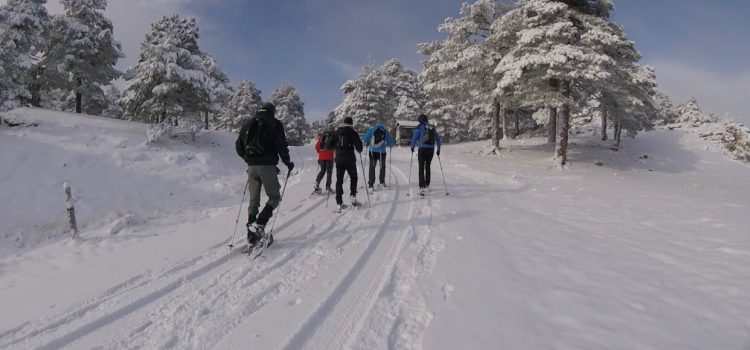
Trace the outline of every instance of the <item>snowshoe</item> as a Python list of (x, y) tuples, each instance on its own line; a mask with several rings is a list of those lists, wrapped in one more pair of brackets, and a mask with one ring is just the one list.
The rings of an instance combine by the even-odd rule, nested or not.
[(344, 204), (340, 204), (337, 206), (336, 213), (341, 213), (344, 209), (349, 208)]

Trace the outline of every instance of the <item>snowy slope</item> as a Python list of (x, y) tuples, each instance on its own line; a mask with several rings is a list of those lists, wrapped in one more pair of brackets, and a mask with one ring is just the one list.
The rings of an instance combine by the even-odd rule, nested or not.
[[(111, 235), (109, 226), (90, 224), (79, 241), (58, 240), (0, 261), (0, 348), (6, 349), (256, 349), (421, 349), (747, 349), (750, 342), (750, 238), (745, 220), (750, 204), (749, 166), (706, 151), (694, 138), (679, 131), (658, 131), (627, 140), (621, 152), (611, 151), (592, 139), (576, 138), (571, 148), (571, 166), (563, 172), (550, 168), (550, 149), (538, 140), (522, 140), (498, 157), (480, 156), (483, 143), (448, 146), (441, 156), (451, 196), (445, 196), (437, 160), (433, 165), (433, 191), (424, 200), (408, 196), (410, 154), (404, 149), (395, 151), (390, 189), (372, 194), (372, 207), (333, 214), (333, 198), (309, 197), (315, 170), (311, 146), (294, 151), (301, 172), (291, 177), (276, 229), (276, 242), (262, 259), (254, 261), (228, 249), (243, 185), (242, 164), (237, 165), (225, 134), (203, 134), (197, 146), (165, 145), (158, 155), (188, 152), (204, 155), (172, 164), (160, 158), (124, 175), (114, 171), (112, 188), (136, 182), (139, 175), (156, 177), (167, 186), (186, 186), (197, 193), (175, 201), (199, 214), (186, 221), (184, 212), (165, 210), (159, 217)], [(3, 146), (42, 138), (35, 131), (1, 130)], [(133, 129), (131, 138), (122, 137), (134, 154), (153, 154), (141, 141), (143, 133)], [(108, 134), (129, 133), (134, 124), (96, 120)], [(152, 202), (164, 204), (163, 194), (153, 193)], [(132, 201), (127, 197), (115, 197), (113, 206)], [(106, 214), (108, 202), (102, 200), (96, 209)], [(71, 121), (69, 133), (87, 122)], [(65, 124), (58, 115), (49, 116), (56, 126)], [(44, 153), (31, 146), (16, 151)], [(210, 138), (220, 139), (221, 147), (211, 147)], [(11, 155), (0, 155), (5, 170)], [(58, 155), (76, 158), (67, 149)], [(90, 158), (80, 154), (79, 164)], [(191, 169), (183, 173), (169, 169)]]

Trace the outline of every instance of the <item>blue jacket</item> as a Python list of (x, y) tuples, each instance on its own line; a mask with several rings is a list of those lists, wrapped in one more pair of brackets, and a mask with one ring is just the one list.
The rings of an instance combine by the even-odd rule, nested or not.
[[(366, 145), (370, 145), (368, 149), (370, 153), (386, 153), (388, 147), (392, 147), (395, 145), (395, 141), (391, 133), (381, 124), (376, 124), (367, 131), (364, 136), (364, 142)], [(385, 129), (385, 135), (384, 144), (379, 147), (375, 147), (369, 144), (374, 137), (375, 131), (379, 128)]]
[(420, 148), (433, 148), (437, 145), (437, 151), (440, 151), (441, 147), (441, 137), (437, 129), (435, 132), (435, 144), (422, 144), (421, 140), (426, 131), (426, 127), (427, 123), (421, 123), (414, 132), (413, 135), (411, 148), (415, 148), (416, 145)]

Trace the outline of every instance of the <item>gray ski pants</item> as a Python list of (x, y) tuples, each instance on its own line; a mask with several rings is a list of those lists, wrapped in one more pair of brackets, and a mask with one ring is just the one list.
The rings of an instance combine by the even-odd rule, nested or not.
[(261, 165), (248, 166), (248, 177), (249, 201), (248, 213), (250, 221), (254, 222), (256, 217), (259, 213), (261, 192), (261, 187), (265, 189), (268, 199), (263, 212), (269, 211), (262, 218), (258, 216), (258, 222), (264, 225), (271, 216), (271, 211), (279, 205), (281, 198), (280, 189), (281, 187), (278, 178), (278, 171), (277, 166)]

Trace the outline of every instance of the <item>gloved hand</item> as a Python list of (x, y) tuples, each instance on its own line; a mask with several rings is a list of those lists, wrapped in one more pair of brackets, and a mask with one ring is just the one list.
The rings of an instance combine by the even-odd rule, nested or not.
[(411, 153), (414, 153), (414, 147), (411, 148)]
[(290, 161), (290, 162), (286, 164), (288, 169), (288, 173), (289, 171), (291, 174), (291, 172), (294, 168), (295, 164), (294, 163)]
[(438, 151), (436, 153), (439, 158), (440, 155), (440, 150), (436, 150)]

